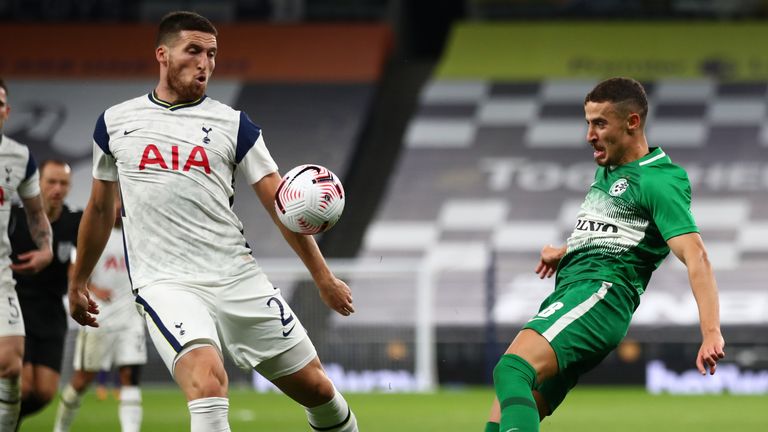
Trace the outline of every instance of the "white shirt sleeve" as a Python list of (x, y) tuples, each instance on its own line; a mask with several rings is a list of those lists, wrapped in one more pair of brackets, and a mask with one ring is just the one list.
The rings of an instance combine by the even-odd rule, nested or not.
[(93, 177), (96, 179), (114, 182), (118, 180), (116, 161), (112, 155), (106, 154), (98, 144), (94, 140), (93, 145)]
[(37, 169), (35, 169), (34, 173), (21, 182), (19, 186), (17, 191), (19, 196), (23, 199), (30, 198), (34, 197), (40, 194), (39, 177), (39, 173)]
[(239, 163), (238, 168), (243, 174), (249, 185), (257, 182), (262, 178), (267, 175), (278, 171), (278, 166), (272, 158), (266, 146), (263, 137), (261, 133), (255, 143)]

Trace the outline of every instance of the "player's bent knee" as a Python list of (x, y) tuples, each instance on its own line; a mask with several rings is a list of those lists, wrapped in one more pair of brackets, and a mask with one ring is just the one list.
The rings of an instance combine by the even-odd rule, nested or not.
[[(21, 375), (23, 364), (23, 348), (20, 348), (15, 345), (8, 343), (0, 343), (0, 378), (16, 378)], [(21, 346), (23, 347), (23, 341)]]
[(209, 397), (225, 397), (227, 393), (228, 380), (219, 352), (211, 345), (200, 345), (192, 349), (181, 353), (174, 368), (174, 378), (190, 400)]
[(312, 392), (317, 405), (325, 403), (331, 400), (336, 395), (336, 390), (330, 379), (329, 379), (323, 375), (323, 379), (320, 379), (312, 384)]
[(330, 401), (336, 395), (336, 390), (332, 382), (325, 372), (318, 358), (316, 357), (301, 370), (299, 374), (304, 382), (305, 390), (313, 403), (305, 406), (319, 405)]
[(212, 372), (200, 371), (192, 377), (191, 382), (190, 396), (194, 399), (213, 397), (225, 397), (227, 393), (227, 387), (226, 380), (223, 380), (218, 377)]
[(22, 361), (20, 357), (16, 359), (9, 359), (4, 361), (0, 360), (0, 378), (5, 379), (15, 379), (20, 377), (22, 369)]

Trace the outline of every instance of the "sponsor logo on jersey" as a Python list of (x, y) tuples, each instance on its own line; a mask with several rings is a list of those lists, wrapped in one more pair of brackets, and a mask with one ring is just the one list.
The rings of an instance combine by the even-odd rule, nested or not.
[(575, 228), (577, 230), (583, 231), (602, 232), (608, 232), (617, 233), (619, 228), (616, 225), (604, 222), (585, 219), (578, 219)]
[(109, 254), (104, 261), (104, 269), (108, 271), (108, 270), (112, 270), (121, 272), (125, 272), (127, 270), (126, 268), (125, 261), (122, 255)]
[(171, 146), (171, 154), (164, 156), (156, 144), (148, 144), (143, 151), (141, 160), (139, 166), (139, 170), (143, 170), (152, 165), (157, 165), (159, 168), (177, 171), (189, 171), (194, 167), (199, 167), (203, 169), (206, 174), (210, 174), (211, 170), (208, 157), (204, 147), (195, 145), (186, 157), (183, 165), (180, 164), (180, 157), (179, 146), (175, 145)]
[(623, 194), (627, 189), (629, 185), (627, 180), (625, 178), (621, 178), (613, 183), (609, 190), (609, 194), (612, 196), (617, 197)]
[(137, 131), (143, 128), (134, 128), (136, 129), (128, 130), (124, 130), (124, 136), (131, 134)]

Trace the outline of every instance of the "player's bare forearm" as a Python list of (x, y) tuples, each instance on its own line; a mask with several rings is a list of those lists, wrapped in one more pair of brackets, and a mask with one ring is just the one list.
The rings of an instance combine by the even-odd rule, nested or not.
[(287, 229), (278, 219), (274, 207), (274, 201), (275, 193), (281, 179), (278, 173), (274, 172), (266, 176), (252, 186), (265, 209), (268, 213), (273, 222), (278, 228), (286, 241), (305, 265), (311, 274), (316, 283), (320, 282), (333, 276), (328, 267), (317, 244), (312, 236), (295, 233)]
[(702, 339), (702, 344), (696, 359), (697, 368), (704, 375), (708, 368), (711, 375), (715, 373), (717, 362), (725, 356), (724, 350), (725, 342), (720, 331), (719, 301), (716, 281), (701, 238), (698, 233), (689, 233), (670, 239), (668, 243), (671, 249), (675, 254), (686, 266), (691, 288), (698, 307)]
[(718, 291), (714, 275), (699, 233), (689, 233), (669, 239), (668, 244), (673, 252), (686, 266), (692, 291), (698, 306), (702, 334), (713, 333), (720, 333), (719, 305)]
[(701, 330), (703, 335), (711, 333), (720, 333), (719, 302), (719, 298), (715, 278), (708, 260), (705, 254), (694, 260), (687, 260), (687, 266), (689, 279), (692, 291), (697, 303), (699, 311)]
[(23, 199), (25, 212), (30, 235), (37, 248), (18, 255), (18, 262), (11, 264), (11, 269), (15, 272), (23, 274), (33, 274), (40, 271), (49, 265), (53, 258), (52, 249), (52, 236), (51, 227), (43, 208), (41, 197), (38, 195), (34, 197)]
[(696, 359), (696, 365), (702, 375), (706, 374), (707, 369), (711, 375), (715, 373), (718, 361), (725, 357), (724, 347), (725, 342), (720, 329), (719, 304), (716, 282), (708, 260), (705, 253), (698, 257), (689, 257), (686, 262), (692, 291), (698, 306), (702, 336), (702, 343)]
[(108, 240), (114, 221), (114, 200), (116, 192), (116, 183), (94, 179), (90, 198), (82, 217), (78, 233), (77, 257), (69, 287), (68, 296), (70, 307), (70, 314), (80, 325), (98, 327), (95, 315), (99, 313), (98, 306), (90, 296), (87, 286), (88, 279), (100, 256)]
[(39, 195), (35, 197), (23, 200), (25, 212), (31, 237), (38, 249), (43, 250), (52, 250), (52, 233), (50, 224), (43, 207), (42, 201)]
[(114, 196), (116, 192), (116, 183), (94, 179), (90, 198), (82, 217), (78, 233), (77, 259), (75, 263), (72, 278), (78, 290), (85, 290), (87, 281), (101, 254), (107, 242), (114, 224)]

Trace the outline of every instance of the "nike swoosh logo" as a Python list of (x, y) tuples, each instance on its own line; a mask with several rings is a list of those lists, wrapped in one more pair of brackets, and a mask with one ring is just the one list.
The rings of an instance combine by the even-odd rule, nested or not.
[(124, 131), (124, 136), (127, 135), (128, 135), (138, 130), (143, 129), (141, 128), (137, 128), (129, 131), (127, 130)]
[(287, 332), (284, 329), (282, 332), (283, 336), (285, 337), (289, 336), (295, 327), (295, 323)]

